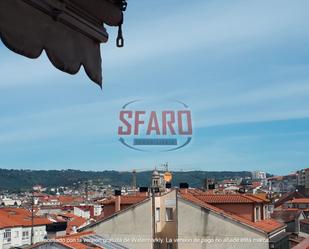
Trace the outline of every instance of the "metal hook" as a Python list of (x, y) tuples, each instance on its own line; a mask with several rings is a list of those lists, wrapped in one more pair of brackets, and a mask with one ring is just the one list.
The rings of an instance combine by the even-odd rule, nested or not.
[(117, 47), (123, 47), (124, 45), (124, 40), (122, 32), (122, 25), (121, 23), (118, 27), (118, 33), (116, 43)]

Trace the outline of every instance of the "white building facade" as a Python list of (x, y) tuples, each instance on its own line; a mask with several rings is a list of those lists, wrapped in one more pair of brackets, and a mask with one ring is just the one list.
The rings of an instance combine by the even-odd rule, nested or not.
[[(1, 228), (0, 231), (0, 249), (6, 249), (14, 247), (18, 247), (31, 244), (31, 227), (23, 227), (19, 226), (21, 227), (13, 227)], [(33, 243), (43, 242), (45, 238), (46, 240), (47, 234), (46, 227), (47, 226), (44, 225), (40, 226), (35, 226), (34, 228)]]

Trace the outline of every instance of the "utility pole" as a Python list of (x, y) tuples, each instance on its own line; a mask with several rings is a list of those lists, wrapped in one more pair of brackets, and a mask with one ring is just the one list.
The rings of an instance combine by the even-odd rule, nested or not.
[(86, 181), (85, 186), (86, 202), (87, 204), (88, 202), (88, 181)]
[(156, 242), (155, 244), (156, 234), (156, 226), (155, 209), (155, 188), (153, 187), (151, 187), (152, 201), (152, 221), (153, 237), (153, 248), (156, 248)]
[(31, 205), (31, 245), (33, 245), (34, 241), (34, 237), (33, 239), (34, 235), (34, 192), (32, 189)]

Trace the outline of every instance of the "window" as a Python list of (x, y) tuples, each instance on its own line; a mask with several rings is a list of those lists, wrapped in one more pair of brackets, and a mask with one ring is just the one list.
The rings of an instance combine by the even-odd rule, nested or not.
[(166, 221), (172, 221), (173, 219), (173, 208), (166, 208)]
[(173, 249), (173, 244), (171, 243), (167, 243), (167, 249)]
[(158, 180), (154, 180), (154, 186), (157, 187), (158, 185)]
[(155, 213), (156, 218), (156, 222), (160, 222), (160, 208), (156, 208), (156, 215)]
[(255, 221), (260, 221), (261, 220), (261, 216), (260, 207), (255, 207)]
[(7, 242), (11, 242), (11, 230), (10, 229), (6, 229), (4, 232), (4, 241)]
[(301, 209), (305, 209), (306, 208), (306, 204), (299, 204), (299, 208)]
[(29, 239), (29, 231), (23, 231), (22, 234), (22, 239), (24, 240)]

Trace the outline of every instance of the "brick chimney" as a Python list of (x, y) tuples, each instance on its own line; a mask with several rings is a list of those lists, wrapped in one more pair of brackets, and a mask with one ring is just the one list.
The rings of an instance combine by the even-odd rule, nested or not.
[(115, 190), (115, 212), (119, 212), (121, 209), (121, 190)]

